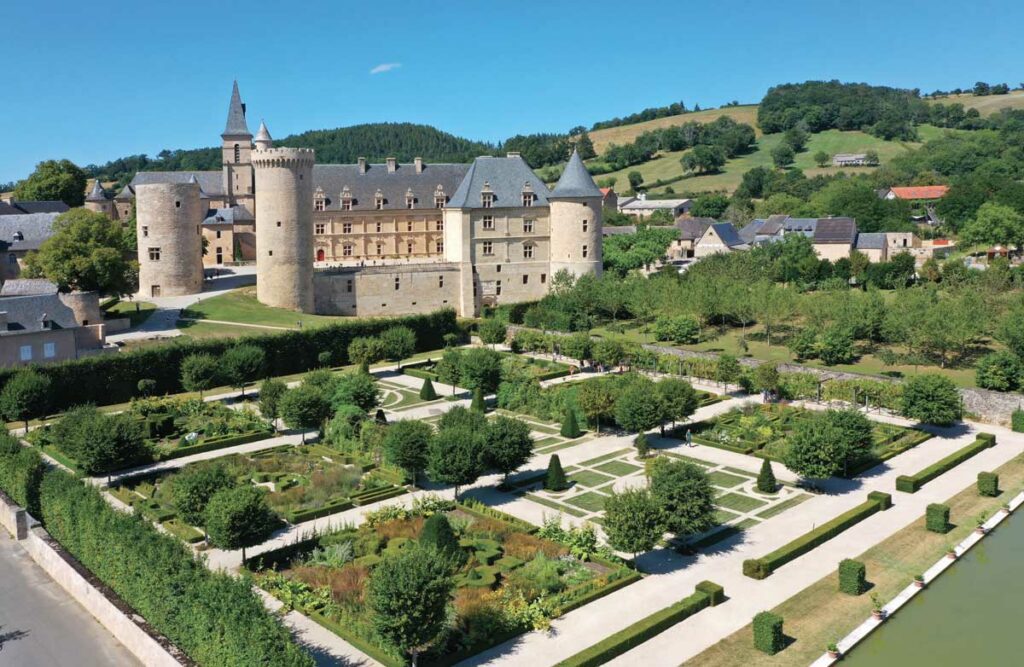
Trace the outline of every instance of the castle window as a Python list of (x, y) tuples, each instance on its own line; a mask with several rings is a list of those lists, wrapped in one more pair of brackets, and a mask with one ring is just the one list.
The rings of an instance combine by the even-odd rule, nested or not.
[(485, 230), (494, 230), (494, 215), (484, 215), (482, 221), (482, 228)]
[(347, 257), (352, 256), (353, 252), (353, 246), (350, 244), (345, 244), (342, 250), (342, 254)]
[(443, 231), (444, 229), (444, 224), (443, 220), (439, 220), (435, 222), (435, 227), (436, 231)]
[(534, 244), (524, 244), (523, 249), (523, 255), (524, 259), (533, 259), (534, 255)]
[(534, 204), (535, 194), (528, 192), (524, 192), (522, 195), (522, 205), (525, 207), (530, 207)]
[(502, 287), (500, 279), (495, 282), (495, 292), (496, 296), (500, 296)]
[(543, 272), (540, 276), (540, 280), (541, 284), (545, 284), (546, 282), (546, 274), (544, 273)]
[(529, 277), (526, 273), (522, 277), (522, 283), (523, 285), (527, 285), (529, 281)]
[(219, 239), (221, 238), (222, 232), (221, 230), (217, 230), (216, 233), (216, 238)]
[(51, 342), (44, 343), (43, 349), (44, 351), (44, 358), (54, 358), (56, 355), (55, 344)]
[(315, 211), (325, 211), (325, 200), (321, 198), (315, 199)]
[(180, 208), (181, 204), (181, 202), (179, 201), (175, 201), (175, 206), (176, 208)]
[(501, 271), (501, 265), (496, 265), (496, 273), (500, 273)]
[(277, 221), (276, 224), (277, 227), (281, 227), (282, 225), (281, 221)]
[(396, 291), (400, 290), (401, 284), (400, 277), (395, 277), (394, 282), (394, 288)]
[(342, 232), (345, 234), (350, 234), (352, 231), (352, 223), (346, 222), (342, 224)]
[(492, 208), (494, 200), (494, 194), (490, 192), (483, 192), (481, 195), (481, 204), (483, 208)]
[(351, 293), (353, 290), (353, 280), (349, 278), (346, 282), (346, 289), (347, 293)]
[(534, 220), (530, 219), (523, 220), (523, 231), (528, 234), (533, 233), (534, 229)]
[(152, 261), (160, 261), (160, 247), (150, 247), (148, 250), (149, 259)]
[(32, 345), (22, 345), (19, 352), (21, 361), (32, 361)]
[(482, 243), (482, 252), (485, 256), (488, 255), (493, 255), (493, 243), (490, 241), (486, 241)]
[(273, 251), (271, 250), (268, 251), (268, 256), (273, 256)]
[(384, 207), (385, 200), (381, 192), (378, 191), (375, 196), (375, 208), (378, 210), (382, 210)]
[(352, 209), (352, 200), (350, 197), (343, 199), (342, 204), (342, 210), (351, 211)]
[(377, 233), (381, 233), (382, 231), (382, 222), (378, 221), (376, 222), (376, 226), (375, 228)]
[(148, 226), (142, 226), (142, 236), (144, 237), (148, 237)]
[(583, 219), (582, 224), (582, 229), (583, 233), (588, 231), (588, 221)]
[(407, 245), (407, 254), (411, 255), (414, 251), (414, 245), (412, 242), (408, 242)]
[(407, 224), (407, 231), (410, 232), (414, 231), (414, 224), (412, 221), (408, 221)]
[(407, 195), (406, 197), (406, 201), (407, 209), (414, 209), (415, 199), (415, 197), (411, 195)]
[(379, 255), (383, 254), (383, 244), (378, 242), (375, 247), (376, 249), (376, 254)]
[(588, 246), (583, 244), (582, 249), (582, 257), (587, 259), (588, 255)]
[(234, 146), (234, 162), (239, 164), (240, 160), (240, 145), (236, 143)]
[(442, 195), (435, 195), (435, 208), (440, 209), (444, 208), (445, 201), (445, 197)]
[(444, 249), (444, 242), (442, 241), (437, 241), (436, 244), (436, 252), (439, 253), (443, 253)]
[(9, 253), (8, 258), (8, 263), (12, 265), (18, 264), (17, 263), (17, 258), (15, 253)]
[(315, 223), (315, 234), (321, 235), (326, 233), (326, 228), (325, 223)]
[(444, 277), (443, 275), (438, 277), (438, 288), (443, 288), (444, 286)]

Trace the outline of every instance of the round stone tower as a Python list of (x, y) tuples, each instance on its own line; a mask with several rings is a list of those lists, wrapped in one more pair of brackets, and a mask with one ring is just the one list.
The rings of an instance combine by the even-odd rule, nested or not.
[(140, 295), (147, 297), (188, 295), (201, 292), (203, 283), (202, 244), (201, 225), (203, 218), (199, 184), (193, 180), (185, 183), (155, 183), (136, 186), (136, 207)]
[(313, 268), (313, 193), (312, 172), (315, 159), (315, 150), (298, 148), (271, 148), (268, 141), (251, 155), (255, 174), (256, 210), (257, 299), (266, 305), (309, 313), (313, 312), (314, 297), (312, 284)]
[(602, 242), (602, 193), (593, 180), (576, 151), (575, 150), (556, 186), (548, 195), (550, 210), (550, 271), (553, 276), (563, 269), (576, 276), (587, 274), (601, 276), (603, 259)]

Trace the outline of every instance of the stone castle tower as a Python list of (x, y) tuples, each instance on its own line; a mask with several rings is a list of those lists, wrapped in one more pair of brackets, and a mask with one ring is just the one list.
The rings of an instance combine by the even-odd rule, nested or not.
[(548, 196), (550, 204), (550, 270), (553, 276), (563, 269), (576, 276), (587, 274), (601, 276), (603, 256), (602, 219), (602, 195), (575, 149), (555, 187)]
[(261, 129), (259, 148), (252, 153), (251, 162), (255, 173), (256, 207), (259, 212), (256, 222), (256, 239), (257, 297), (260, 302), (270, 306), (311, 313), (314, 309), (313, 274), (313, 190), (312, 173), (316, 155), (313, 149), (271, 147), (270, 137), (264, 124)]
[(241, 100), (237, 81), (234, 81), (225, 129), (221, 136), (222, 140), (223, 188), (227, 206), (243, 205), (255, 213), (252, 207), (254, 202), (254, 175), (251, 160), (253, 148), (253, 137), (247, 126), (245, 105)]
[(204, 213), (200, 197), (200, 187), (194, 176), (186, 183), (159, 183), (139, 185), (136, 189), (139, 274), (139, 293), (144, 296), (174, 296), (192, 294), (202, 291), (203, 278), (201, 221)]
[(113, 218), (114, 206), (114, 202), (107, 199), (104, 191), (98, 179), (96, 179), (90, 192), (86, 197), (84, 203), (84, 208), (91, 211), (101, 213)]

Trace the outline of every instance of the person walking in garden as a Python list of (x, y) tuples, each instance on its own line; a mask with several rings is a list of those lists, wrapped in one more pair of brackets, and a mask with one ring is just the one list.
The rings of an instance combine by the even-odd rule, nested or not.
[(692, 436), (692, 431), (691, 429), (687, 429), (685, 436), (686, 442), (688, 447), (692, 447), (694, 446)]

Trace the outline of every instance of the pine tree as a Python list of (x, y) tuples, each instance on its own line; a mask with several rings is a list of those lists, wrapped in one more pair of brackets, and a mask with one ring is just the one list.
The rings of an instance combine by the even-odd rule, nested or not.
[(428, 378), (424, 381), (419, 394), (419, 398), (426, 401), (432, 401), (437, 399), (437, 395), (433, 387), (431, 380)]
[(581, 434), (574, 409), (568, 409), (562, 423), (560, 432), (561, 436), (568, 438), (578, 438)]
[(641, 432), (636, 437), (634, 440), (634, 445), (637, 451), (638, 457), (642, 459), (647, 458), (649, 451), (649, 444), (645, 433)]
[(763, 493), (775, 493), (777, 486), (777, 482), (770, 462), (766, 457), (763, 461), (761, 469), (757, 479), (757, 490)]
[(482, 414), (486, 412), (486, 409), (483, 392), (482, 388), (478, 387), (474, 391), (472, 401), (470, 408), (471, 410)]
[(561, 491), (567, 488), (567, 481), (558, 455), (555, 454), (550, 457), (544, 484), (545, 489), (551, 491)]

